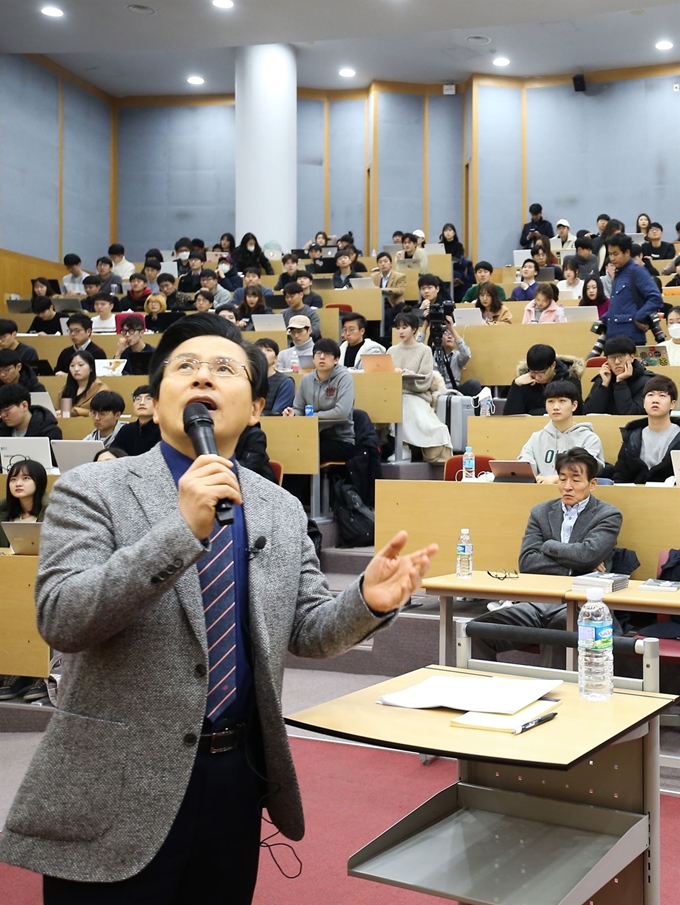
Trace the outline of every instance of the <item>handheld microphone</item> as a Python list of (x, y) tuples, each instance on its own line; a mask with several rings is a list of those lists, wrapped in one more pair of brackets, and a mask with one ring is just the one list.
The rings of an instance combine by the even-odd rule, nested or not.
[[(219, 455), (214, 436), (214, 424), (207, 408), (203, 403), (197, 402), (186, 406), (183, 413), (183, 422), (185, 431), (191, 440), (197, 456), (204, 455)], [(217, 502), (215, 511), (216, 519), (220, 525), (232, 524), (234, 520), (233, 505), (230, 500), (225, 499)]]

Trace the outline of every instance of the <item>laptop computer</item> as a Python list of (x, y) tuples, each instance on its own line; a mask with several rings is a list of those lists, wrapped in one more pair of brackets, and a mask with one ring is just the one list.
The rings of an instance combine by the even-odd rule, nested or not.
[(375, 288), (375, 285), (371, 277), (359, 277), (350, 279), (350, 283), (353, 289), (360, 289)]
[(339, 250), (337, 246), (322, 246), (322, 258), (327, 259), (334, 259), (338, 251)]
[(513, 257), (513, 266), (520, 269), (525, 260), (531, 258), (531, 254), (529, 249), (516, 249), (512, 251)]
[(92, 462), (98, 451), (104, 448), (103, 442), (99, 440), (95, 441), (89, 440), (52, 440), (51, 444), (59, 469), (62, 474), (80, 465)]
[(39, 462), (46, 469), (52, 469), (52, 460), (49, 439), (40, 437), (30, 438), (2, 437), (0, 441), (0, 470), (6, 473), (15, 462), (28, 459)]
[(42, 524), (37, 522), (22, 522), (11, 521), (0, 523), (15, 555), (38, 555), (40, 542)]
[(56, 312), (60, 313), (64, 312), (71, 313), (82, 313), (83, 309), (82, 308), (81, 298), (77, 296), (73, 296), (63, 297), (52, 297), (52, 302)]
[(466, 326), (483, 325), (484, 321), (481, 310), (475, 306), (467, 308), (457, 307), (454, 312), (454, 322), (456, 326)]
[(126, 364), (126, 359), (97, 359), (95, 362), (96, 377), (118, 377), (123, 376), (123, 371)]
[(387, 244), (383, 246), (383, 250), (390, 254), (394, 259), (398, 252), (403, 251), (403, 246), (400, 244)]
[(582, 322), (587, 322), (592, 323), (599, 319), (598, 311), (596, 306), (586, 305), (588, 306), (563, 306), (565, 317), (567, 323)]
[(128, 358), (128, 362), (130, 366), (130, 371), (131, 375), (148, 375), (150, 371), (150, 363), (152, 355), (146, 352), (131, 352)]
[(251, 318), (254, 330), (260, 332), (281, 331), (285, 331), (287, 328), (282, 314), (253, 314)]
[(48, 410), (53, 414), (57, 414), (49, 392), (31, 392), (30, 396), (31, 400), (30, 405), (39, 406)]
[(28, 314), (32, 313), (31, 300), (29, 299), (7, 299), (6, 301), (7, 309), (10, 314)]
[(434, 255), (445, 254), (445, 247), (443, 243), (426, 243), (424, 246), (424, 250), (427, 256)]
[(54, 370), (52, 365), (47, 359), (39, 359), (38, 364), (33, 363), (32, 368), (37, 375), (45, 377), (50, 376), (54, 376)]
[(578, 297), (574, 290), (566, 289), (559, 289), (559, 301), (568, 301), (576, 299)]
[(368, 355), (362, 355), (361, 360), (362, 367), (365, 373), (394, 373), (394, 359), (388, 354), (370, 354)]
[(537, 277), (537, 282), (551, 282), (555, 280), (555, 271), (554, 267), (545, 267), (539, 269)]
[(636, 356), (645, 367), (665, 366), (669, 366), (668, 349), (662, 345), (646, 345), (636, 347)]
[(162, 333), (178, 320), (185, 316), (184, 311), (167, 311), (157, 315), (156, 320), (150, 315), (146, 315), (145, 322), (147, 331)]
[(420, 272), (420, 263), (411, 259), (406, 259), (402, 258), (396, 260), (395, 265), (396, 270), (402, 272), (413, 271)]
[(490, 460), (489, 467), (493, 474), (495, 482), (504, 483), (535, 483), (536, 479), (532, 465), (528, 462), (517, 460)]
[(331, 290), (335, 288), (333, 284), (333, 277), (319, 277), (315, 275), (313, 282), (313, 291), (319, 292), (326, 290)]
[(299, 361), (300, 370), (310, 370), (314, 369), (313, 355), (298, 355)]

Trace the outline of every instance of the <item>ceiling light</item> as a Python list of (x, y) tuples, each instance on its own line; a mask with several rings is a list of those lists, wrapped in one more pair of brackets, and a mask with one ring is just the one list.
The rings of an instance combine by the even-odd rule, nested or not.
[(64, 14), (62, 10), (56, 7), (50, 6), (46, 6), (41, 9), (42, 14), (46, 15), (46, 16), (55, 18), (62, 17)]
[(660, 51), (664, 51), (671, 50), (674, 46), (672, 42), (667, 40), (661, 40), (655, 44), (655, 48)]
[(212, 5), (220, 9), (231, 9), (234, 5), (233, 0), (212, 0)]
[(129, 11), (136, 14), (149, 16), (155, 14), (156, 10), (153, 8), (145, 5), (135, 4), (130, 4), (125, 7)]
[(491, 43), (491, 38), (486, 35), (470, 35), (465, 38), (466, 42), (471, 45), (483, 46)]
[(345, 78), (350, 78), (356, 76), (356, 70), (349, 68), (343, 68), (339, 70), (339, 75)]
[(493, 65), (500, 67), (504, 67), (509, 65), (510, 61), (509, 59), (505, 57), (500, 56), (493, 59)]
[(187, 78), (187, 82), (192, 85), (203, 85), (205, 80), (199, 76), (191, 76)]

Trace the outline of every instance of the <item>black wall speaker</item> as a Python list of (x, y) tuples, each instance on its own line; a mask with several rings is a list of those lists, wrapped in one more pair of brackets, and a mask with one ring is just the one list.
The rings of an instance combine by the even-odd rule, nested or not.
[(573, 84), (575, 92), (586, 92), (586, 82), (585, 77), (582, 73), (577, 75), (573, 76)]

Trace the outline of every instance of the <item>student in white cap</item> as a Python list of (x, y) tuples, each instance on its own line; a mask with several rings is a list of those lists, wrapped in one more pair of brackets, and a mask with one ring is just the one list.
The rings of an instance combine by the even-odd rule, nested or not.
[(571, 234), (569, 221), (563, 218), (557, 221), (556, 226), (556, 236), (553, 238), (561, 240), (561, 250), (568, 250), (575, 249), (576, 235)]

